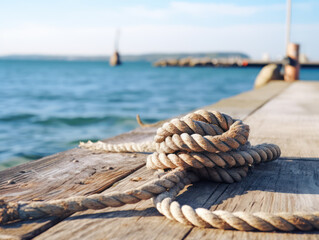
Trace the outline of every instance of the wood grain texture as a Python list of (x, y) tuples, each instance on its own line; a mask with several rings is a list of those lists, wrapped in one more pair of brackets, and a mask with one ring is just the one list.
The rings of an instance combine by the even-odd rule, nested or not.
[[(125, 239), (182, 239), (191, 230), (192, 226), (186, 226), (176, 222), (168, 220), (160, 214), (154, 207), (150, 200), (128, 205), (118, 208), (105, 209), (96, 211), (90, 210), (80, 213), (75, 214), (61, 222), (54, 227), (39, 235), (34, 239)], [(192, 191), (185, 191), (183, 195), (178, 198), (182, 204), (191, 201), (204, 206), (212, 191), (216, 191), (220, 194), (223, 188), (217, 188), (222, 184), (214, 184), (202, 182), (197, 184), (198, 188), (192, 188)], [(143, 167), (111, 188), (107, 189), (104, 193), (115, 191), (124, 191), (138, 186), (152, 179), (156, 178), (153, 171)], [(140, 181), (132, 181), (132, 179), (140, 179)], [(69, 226), (73, 226), (71, 230)]]
[[(76, 195), (87, 195), (100, 192), (107, 188), (119, 180), (130, 174), (144, 165), (145, 163), (144, 155), (140, 154), (135, 155), (129, 154), (105, 154), (93, 155), (85, 150), (79, 150), (75, 155), (77, 162), (72, 159), (64, 158), (65, 162), (58, 164), (55, 162), (47, 165), (44, 169), (40, 169), (36, 166), (32, 168), (24, 170), (25, 172), (22, 176), (18, 174), (12, 176), (16, 184), (7, 184), (5, 181), (1, 183), (1, 196), (8, 201), (27, 200), (39, 201), (51, 199), (55, 199), (68, 197)], [(35, 235), (50, 227), (61, 219), (55, 218), (49, 218), (45, 220), (27, 221), (23, 223), (15, 223), (0, 227), (0, 239), (5, 235), (23, 238), (27, 238)]]
[(281, 81), (273, 81), (261, 88), (252, 90), (235, 96), (230, 98), (224, 99), (212, 105), (204, 107), (202, 109), (219, 111), (227, 114), (235, 118), (241, 119), (243, 120), (255, 111), (257, 110), (270, 100), (274, 98), (288, 87), (289, 87), (289, 83)]
[[(36, 237), (35, 239), (140, 239), (148, 237), (153, 234), (152, 240), (160, 237), (155, 234), (166, 232), (166, 228), (171, 229), (170, 234), (167, 234), (167, 239), (181, 239), (185, 233), (191, 228), (167, 220), (161, 216), (153, 206), (150, 200), (130, 205), (126, 205), (122, 207), (105, 209), (96, 211), (90, 210), (80, 213), (76, 213), (59, 224)], [(123, 191), (142, 185), (148, 179), (154, 178), (153, 171), (147, 169), (143, 167), (130, 176), (124, 179), (114, 186), (104, 192)], [(140, 179), (140, 181), (132, 181), (132, 179)], [(67, 229), (72, 225), (72, 229)], [(144, 229), (148, 229), (147, 233)]]
[[(144, 154), (117, 154), (113, 153), (107, 154), (92, 154), (90, 151), (82, 149), (73, 149), (71, 150), (46, 157), (40, 160), (21, 165), (1, 172), (0, 179), (0, 196), (7, 201), (39, 201), (63, 198), (78, 195), (88, 195), (101, 192), (123, 178), (145, 165), (145, 158)], [(44, 231), (64, 218), (48, 218), (41, 220), (27, 221), (20, 223), (13, 223), (0, 227), (0, 239), (27, 239), (36, 235)], [(149, 135), (148, 131), (140, 132), (143, 140)], [(119, 136), (114, 139), (114, 142), (127, 141)], [(132, 133), (128, 133), (126, 138), (130, 139)], [(14, 183), (8, 183), (10, 181)]]
[(318, 82), (304, 82), (300, 81), (291, 85), (278, 96), (274, 98), (267, 104), (246, 119), (245, 123), (250, 125), (251, 127), (250, 141), (254, 144), (258, 144), (264, 142), (271, 142), (277, 144), (281, 147), (283, 157), (300, 158), (311, 158), (314, 160), (319, 160), (319, 90), (319, 86)]
[(239, 232), (220, 230), (215, 230), (203, 231), (200, 229), (195, 229), (184, 239), (191, 240), (199, 240), (218, 239), (229, 240), (227, 239), (236, 240), (276, 240), (280, 239), (295, 240), (317, 240), (318, 238), (318, 232), (308, 233), (307, 234), (301, 233), (293, 233), (295, 234), (287, 233), (269, 233), (249, 232), (245, 232), (241, 231)]
[[(317, 173), (318, 161), (279, 160), (274, 162), (258, 166), (241, 183), (229, 184), (222, 184), (207, 182), (202, 182), (191, 185), (177, 198), (181, 204), (187, 204), (193, 207), (203, 207), (215, 210), (220, 210), (254, 212), (262, 211), (269, 212), (313, 211), (317, 209), (319, 192), (319, 177)], [(97, 211), (91, 210), (73, 215), (41, 234), (34, 239), (139, 239), (187, 239), (198, 239), (200, 235), (209, 238), (215, 237), (216, 231), (220, 234), (221, 230), (194, 228), (171, 221), (160, 215), (148, 200), (137, 204), (127, 205), (120, 208), (105, 209)], [(143, 183), (145, 179), (154, 177), (151, 171), (144, 167), (127, 178), (123, 179), (119, 184), (105, 191), (109, 192), (115, 190), (127, 190)], [(300, 234), (290, 233), (257, 233), (265, 237), (259, 239), (296, 239), (317, 239), (318, 235), (314, 233)], [(248, 237), (252, 240), (256, 233), (248, 233), (244, 234), (238, 231), (223, 231), (226, 238)], [(131, 179), (141, 177), (141, 182), (132, 183)]]

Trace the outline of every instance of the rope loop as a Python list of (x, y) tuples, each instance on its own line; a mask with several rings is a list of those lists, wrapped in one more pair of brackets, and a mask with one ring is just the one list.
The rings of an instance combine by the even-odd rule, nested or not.
[(160, 153), (173, 153), (177, 151), (196, 152), (226, 152), (238, 148), (247, 142), (249, 134), (249, 126), (245, 124), (240, 120), (236, 120), (225, 114), (217, 112), (208, 112), (203, 110), (199, 110), (192, 114), (189, 114), (180, 119), (173, 119), (158, 129), (154, 141), (156, 144), (156, 151)]

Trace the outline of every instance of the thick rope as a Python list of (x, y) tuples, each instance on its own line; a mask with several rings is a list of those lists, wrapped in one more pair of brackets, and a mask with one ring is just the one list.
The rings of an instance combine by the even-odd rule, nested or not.
[(173, 154), (169, 154), (161, 153), (156, 152), (147, 157), (147, 167), (151, 169), (156, 169), (175, 168), (179, 167), (186, 168), (201, 168), (205, 167), (212, 168), (216, 167), (229, 168), (247, 165), (260, 164), (258, 163), (269, 161), (276, 159), (280, 156), (280, 150), (278, 146), (273, 144), (263, 144), (253, 147), (245, 148), (245, 150), (232, 151), (227, 153), (221, 152), (212, 153), (206, 152), (202, 153), (194, 152), (190, 153), (184, 152), (178, 152)]
[(193, 209), (193, 208), (187, 205), (180, 206), (178, 202), (173, 200), (177, 195), (185, 186), (183, 182), (180, 182), (167, 192), (165, 192), (152, 199), (159, 212), (168, 218), (179, 222), (183, 224), (196, 226), (199, 227), (212, 227), (222, 229), (232, 229), (244, 231), (249, 231), (256, 230), (265, 232), (278, 230), (283, 231), (292, 231), (296, 230), (307, 231), (319, 229), (319, 212), (315, 213), (276, 213), (274, 214), (261, 212), (257, 213), (236, 212), (232, 213), (227, 211), (212, 211), (202, 208)]
[(170, 219), (200, 227), (211, 227), (225, 229), (272, 231), (276, 230), (287, 231), (299, 230), (307, 231), (319, 228), (319, 213), (279, 213), (275, 214), (265, 213), (244, 213), (240, 212), (232, 213), (224, 211), (211, 211), (202, 208), (194, 209), (187, 205), (181, 206), (174, 199), (185, 186), (199, 179), (206, 179), (217, 182), (231, 183), (241, 181), (247, 174), (249, 167), (260, 163), (275, 160), (280, 156), (280, 148), (273, 144), (263, 144), (251, 147), (248, 141), (249, 131), (248, 125), (225, 114), (201, 110), (190, 114), (180, 119), (174, 119), (159, 128), (153, 142), (138, 143), (108, 144), (101, 142), (94, 143), (90, 142), (80, 143), (80, 147), (99, 152), (153, 152), (147, 159), (147, 167), (151, 169), (175, 169), (160, 178), (141, 187), (124, 193), (97, 194), (86, 197), (75, 197), (45, 202), (11, 203), (2, 203), (0, 210), (0, 222), (3, 223), (17, 219), (37, 218), (47, 216), (59, 216), (63, 214), (90, 209), (99, 209), (107, 207), (116, 207), (152, 198), (158, 211)]
[[(67, 213), (71, 213), (79, 211), (83, 211), (89, 209), (101, 209), (109, 207), (119, 207), (127, 204), (131, 204), (154, 197), (163, 192), (164, 192), (173, 187), (178, 183), (186, 181), (186, 184), (189, 184), (188, 174), (184, 171), (180, 169), (176, 169), (161, 177), (160, 179), (154, 180), (135, 189), (129, 190), (122, 193), (116, 192), (105, 194), (95, 194), (87, 197), (83, 196), (77, 196), (59, 200), (54, 200), (43, 202), (28, 202), (10, 203), (6, 204), (0, 201), (0, 223), (4, 223), (15, 220), (23, 220), (31, 218), (34, 219), (49, 216), (62, 216)], [(192, 181), (196, 180), (196, 177), (192, 176)]]

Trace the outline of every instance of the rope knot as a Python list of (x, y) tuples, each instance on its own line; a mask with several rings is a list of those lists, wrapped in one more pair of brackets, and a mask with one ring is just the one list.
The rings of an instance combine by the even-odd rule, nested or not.
[(199, 110), (180, 119), (173, 119), (169, 122), (165, 123), (157, 131), (154, 141), (157, 150), (147, 158), (147, 167), (151, 169), (172, 169), (176, 168), (187, 169), (207, 179), (219, 182), (226, 182), (231, 183), (235, 181), (239, 181), (246, 176), (248, 170), (248, 166), (265, 161), (270, 161), (280, 157), (280, 150), (278, 146), (271, 144), (265, 144), (252, 147), (248, 141), (249, 133), (249, 126), (245, 124), (240, 120), (234, 119), (228, 115), (216, 111), (210, 112), (203, 110)]

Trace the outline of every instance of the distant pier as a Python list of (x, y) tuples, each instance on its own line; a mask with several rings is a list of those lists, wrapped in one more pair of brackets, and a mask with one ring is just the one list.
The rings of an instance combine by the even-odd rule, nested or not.
[[(227, 58), (223, 59), (223, 58), (219, 59), (205, 58), (182, 58), (180, 59), (163, 59), (155, 62), (152, 66), (159, 67), (263, 67), (269, 64), (273, 64), (282, 65), (284, 61), (264, 61), (245, 59)], [(304, 62), (299, 65), (304, 68), (319, 68), (319, 62)]]

